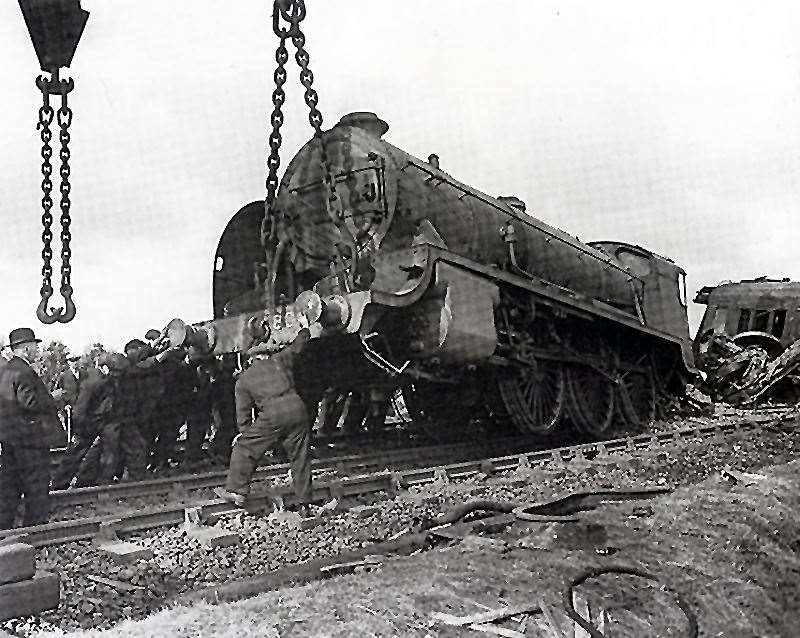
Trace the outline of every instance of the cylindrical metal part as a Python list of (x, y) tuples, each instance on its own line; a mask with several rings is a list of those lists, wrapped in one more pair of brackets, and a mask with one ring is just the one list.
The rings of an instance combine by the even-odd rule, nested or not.
[[(633, 312), (634, 302), (629, 273), (615, 258), (524, 212), (524, 203), (517, 198), (494, 198), (459, 182), (429, 163), (414, 157), (380, 138), (370, 120), (362, 120), (360, 115), (353, 118), (346, 117), (326, 135), (326, 148), (333, 173), (337, 175), (337, 189), (345, 209), (344, 221), (334, 222), (327, 214), (319, 164), (319, 144), (314, 140), (308, 143), (289, 164), (276, 204), (283, 212), (281, 232), (289, 238), (294, 248), (292, 259), (296, 273), (307, 280), (317, 281), (327, 276), (331, 261), (340, 258), (335, 247), (348, 235), (357, 240), (359, 253), (377, 249), (381, 254), (410, 247), (421, 223), (427, 220), (448, 250), (485, 265), (510, 266), (509, 246), (499, 230), (513, 225), (516, 261), (519, 271)], [(380, 272), (371, 288), (384, 291)]]

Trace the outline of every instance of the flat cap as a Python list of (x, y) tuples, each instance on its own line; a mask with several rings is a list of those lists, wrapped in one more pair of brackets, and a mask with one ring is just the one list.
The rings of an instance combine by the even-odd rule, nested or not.
[(129, 362), (128, 358), (121, 354), (117, 353), (110, 353), (106, 352), (101, 354), (98, 359), (98, 365), (104, 365), (108, 366), (110, 370), (120, 372), (126, 370), (129, 366)]
[(125, 351), (142, 348), (148, 345), (142, 340), (135, 338), (125, 344), (124, 349)]

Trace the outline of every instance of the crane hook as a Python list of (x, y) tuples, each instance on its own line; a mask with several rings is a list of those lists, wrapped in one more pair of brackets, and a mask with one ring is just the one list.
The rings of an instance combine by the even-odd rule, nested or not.
[(72, 298), (73, 291), (71, 286), (62, 286), (60, 290), (65, 302), (64, 308), (60, 307), (56, 307), (51, 311), (48, 307), (49, 301), (53, 294), (53, 290), (52, 286), (43, 286), (40, 291), (41, 299), (36, 311), (37, 318), (44, 324), (65, 323), (72, 321), (76, 313), (76, 308)]

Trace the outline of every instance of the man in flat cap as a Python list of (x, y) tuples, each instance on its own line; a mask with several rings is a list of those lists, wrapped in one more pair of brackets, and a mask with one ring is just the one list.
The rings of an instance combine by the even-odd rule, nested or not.
[[(73, 416), (73, 438), (61, 460), (53, 480), (53, 488), (57, 490), (68, 489), (77, 474), (79, 487), (95, 483), (99, 472), (100, 455), (98, 443), (96, 458), (88, 458), (89, 451), (98, 439), (104, 426), (113, 417), (114, 397), (114, 384), (110, 377), (110, 353), (102, 353), (98, 360), (98, 371), (81, 383)], [(78, 473), (83, 466), (83, 477)]]
[(2, 447), (2, 464), (0, 468), (0, 529), (7, 529), (13, 526), (17, 509), (24, 494), (25, 512), (23, 518), (23, 527), (47, 522), (49, 511), (50, 447), (63, 442), (63, 432), (58, 416), (56, 403), (43, 382), (30, 365), (37, 355), (40, 341), (30, 328), (18, 328), (10, 332), (9, 345), (13, 355), (9, 361), (0, 361), (0, 443)]
[[(304, 516), (309, 510), (312, 497), (311, 459), (310, 449), (312, 421), (321, 393), (308, 370), (304, 369), (304, 350), (311, 336), (307, 317), (300, 311), (291, 325), (266, 335), (262, 343), (250, 348), (248, 354), (256, 360), (237, 380), (235, 390), (237, 424), (240, 431), (234, 442), (226, 486), (215, 490), (217, 495), (239, 506), (243, 506), (250, 491), (250, 479), (265, 452), (281, 442), (290, 459), (293, 485), (297, 501), (297, 510)], [(258, 412), (255, 420), (250, 419), (253, 408)]]

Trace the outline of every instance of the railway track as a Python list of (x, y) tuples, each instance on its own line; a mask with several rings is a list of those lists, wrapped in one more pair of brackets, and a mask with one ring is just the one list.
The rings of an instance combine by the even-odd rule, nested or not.
[[(466, 457), (477, 452), (499, 454), (517, 449), (521, 450), (542, 445), (541, 437), (530, 436), (526, 437), (512, 436), (479, 443), (469, 442), (445, 445), (415, 446), (379, 451), (366, 454), (353, 454), (313, 459), (312, 468), (315, 473), (334, 472), (351, 475), (361, 472), (374, 471), (407, 463), (418, 463), (438, 459)], [(51, 501), (53, 508), (115, 500), (175, 493), (185, 496), (186, 492), (209, 489), (222, 485), (227, 475), (227, 469), (196, 474), (186, 474), (140, 481), (123, 482), (107, 485), (51, 491)], [(291, 465), (284, 463), (275, 463), (258, 467), (253, 481), (264, 481), (285, 476)]]
[[(669, 432), (660, 432), (597, 442), (552, 448), (411, 469), (378, 472), (352, 478), (315, 482), (314, 499), (344, 498), (380, 492), (395, 493), (401, 489), (433, 482), (464, 479), (480, 473), (490, 474), (517, 470), (523, 472), (555, 465), (562, 466), (592, 464), (601, 466), (614, 463), (627, 456), (645, 453), (656, 453), (671, 445), (756, 432), (764, 428), (780, 427), (786, 431), (794, 431), (800, 427), (793, 410), (781, 415), (765, 416), (724, 423), (695, 425)], [(12, 536), (22, 536), (25, 542), (39, 547), (92, 538), (101, 533), (122, 534), (181, 524), (189, 519), (212, 522), (221, 516), (243, 511), (219, 499), (188, 501), (179, 505), (156, 508), (119, 515), (98, 516), (11, 530), (0, 530), (0, 539)], [(252, 494), (247, 511), (255, 512), (273, 505), (278, 498), (290, 505), (294, 499), (290, 485), (279, 484), (264, 492)], [(124, 484), (102, 488), (85, 488), (83, 495), (122, 492), (138, 487), (146, 490), (165, 489), (158, 479), (137, 484)], [(286, 464), (263, 468), (260, 479), (279, 476), (287, 470)], [(210, 486), (211, 477), (186, 477), (197, 485)], [(350, 467), (354, 471), (365, 466), (363, 458)], [(77, 494), (68, 498), (80, 498)]]

